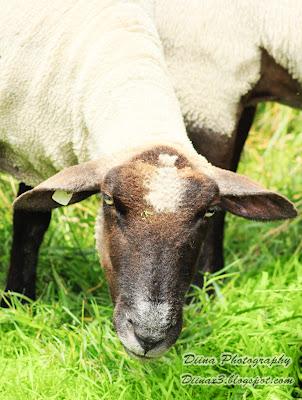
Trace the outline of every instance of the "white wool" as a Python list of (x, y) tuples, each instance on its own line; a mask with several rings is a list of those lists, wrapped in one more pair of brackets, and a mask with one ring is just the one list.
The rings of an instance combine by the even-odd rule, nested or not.
[(171, 156), (167, 154), (159, 154), (159, 160), (162, 166), (156, 168), (151, 177), (146, 178), (144, 185), (148, 192), (145, 196), (145, 200), (152, 208), (155, 212), (159, 213), (176, 212), (181, 203), (183, 195), (186, 189), (185, 180), (179, 176), (177, 167), (174, 165), (177, 157)]
[(152, 18), (153, 10), (153, 0), (27, 0), (12, 0), (8, 2), (0, 1), (0, 116), (0, 169), (5, 170), (29, 184), (36, 184), (67, 166), (94, 159), (109, 159), (118, 164), (116, 153), (130, 154), (132, 147), (145, 147), (152, 143), (163, 144), (177, 144), (184, 148), (193, 149), (187, 137), (178, 103), (167, 72), (162, 49)]
[(163, 43), (167, 63), (186, 123), (193, 128), (207, 128), (219, 133), (230, 136), (234, 132), (240, 110), (240, 100), (243, 95), (250, 91), (260, 78), (261, 47), (267, 50), (279, 64), (286, 68), (293, 77), (302, 83), (302, 0), (207, 0), (155, 0), (156, 8), (155, 16), (159, 34)]
[[(197, 128), (209, 128), (221, 134), (231, 135), (236, 125), (241, 96), (248, 92), (259, 79), (261, 45), (295, 78), (302, 82), (302, 51), (301, 30), (302, 1), (296, 0), (191, 0), (187, 2), (180, 0), (156, 0), (155, 14), (152, 0), (27, 0), (12, 0), (8, 2), (0, 1), (0, 121), (0, 168), (29, 184), (35, 185), (65, 167), (95, 158), (109, 159), (115, 165), (120, 163), (120, 154), (133, 154), (131, 147), (143, 148), (156, 144), (175, 145), (192, 153), (192, 146), (187, 138), (177, 100), (171, 85), (172, 80), (187, 124)], [(162, 40), (171, 79), (166, 69), (161, 46), (153, 21), (153, 13)]]

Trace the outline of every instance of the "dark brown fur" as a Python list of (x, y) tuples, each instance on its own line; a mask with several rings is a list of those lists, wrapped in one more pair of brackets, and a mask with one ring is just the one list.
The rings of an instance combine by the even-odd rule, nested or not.
[[(34, 299), (36, 290), (35, 284), (36, 278), (36, 269), (38, 258), (39, 249), (46, 231), (49, 225), (51, 217), (51, 211), (41, 212), (33, 212), (26, 210), (14, 210), (13, 217), (13, 239), (11, 251), (10, 264), (7, 280), (6, 291), (10, 291), (20, 293), (29, 298)], [(32, 189), (32, 188), (22, 183), (19, 186), (18, 196), (20, 195)], [(1, 306), (7, 307), (11, 301), (8, 297), (1, 300)]]

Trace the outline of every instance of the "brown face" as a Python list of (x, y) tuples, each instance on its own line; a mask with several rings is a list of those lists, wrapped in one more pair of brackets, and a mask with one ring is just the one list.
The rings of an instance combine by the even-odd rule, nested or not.
[(143, 357), (156, 357), (163, 353), (176, 341), (182, 327), (182, 310), (185, 294), (193, 277), (202, 241), (206, 232), (207, 221), (219, 199), (217, 186), (214, 181), (199, 173), (194, 172), (186, 160), (180, 156), (159, 150), (145, 153), (140, 157), (123, 166), (112, 170), (107, 176), (101, 188), (103, 196), (103, 207), (99, 230), (98, 244), (103, 264), (106, 270), (113, 300), (115, 304), (114, 322), (118, 334), (124, 346), (130, 353)]

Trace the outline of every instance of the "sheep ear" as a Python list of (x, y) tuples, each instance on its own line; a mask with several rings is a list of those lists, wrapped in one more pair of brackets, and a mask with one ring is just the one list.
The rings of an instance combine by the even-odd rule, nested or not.
[(297, 216), (297, 211), (292, 203), (285, 197), (277, 193), (267, 190), (257, 183), (242, 175), (226, 170), (215, 167), (211, 167), (210, 177), (215, 180), (219, 187), (221, 199), (221, 208), (234, 214), (249, 219), (264, 221), (292, 218)]
[(63, 170), (41, 183), (30, 191), (28, 191), (17, 197), (13, 204), (15, 209), (21, 209), (31, 211), (47, 211), (61, 206), (78, 202), (100, 191), (100, 185), (104, 176), (104, 170), (100, 161), (91, 161), (84, 163), (67, 168)]

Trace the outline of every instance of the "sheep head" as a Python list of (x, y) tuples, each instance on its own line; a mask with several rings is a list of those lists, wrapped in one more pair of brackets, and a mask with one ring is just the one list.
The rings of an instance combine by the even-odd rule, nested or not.
[(172, 147), (158, 146), (138, 154), (125, 162), (111, 168), (104, 173), (103, 162), (93, 161), (75, 166), (62, 171), (15, 200), (15, 208), (34, 210), (46, 210), (60, 206), (60, 196), (53, 195), (59, 191), (71, 193), (62, 202), (74, 203), (94, 193), (101, 193), (102, 201), (96, 227), (97, 246), (106, 274), (115, 308), (114, 313), (114, 322), (117, 333), (124, 346), (129, 353), (138, 357), (151, 358), (161, 355), (177, 340), (182, 326), (182, 312), (185, 296), (195, 272), (209, 220), (216, 211), (225, 210), (242, 217), (258, 220), (269, 220), (289, 218), (296, 216), (296, 210), (288, 200), (280, 195), (265, 189), (241, 175), (214, 167), (206, 163), (199, 163), (187, 157)]

